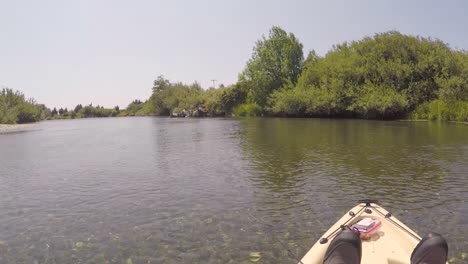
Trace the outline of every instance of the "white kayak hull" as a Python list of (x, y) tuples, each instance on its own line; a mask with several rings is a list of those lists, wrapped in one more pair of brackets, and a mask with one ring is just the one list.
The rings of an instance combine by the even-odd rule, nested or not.
[[(394, 264), (409, 264), (411, 255), (414, 249), (421, 239), (419, 235), (401, 222), (380, 206), (374, 203), (368, 203), (367, 206), (363, 203), (353, 208), (329, 229), (312, 247), (300, 261), (304, 264), (322, 264), (326, 250), (333, 239), (336, 233), (342, 225), (351, 225), (364, 218), (369, 217), (380, 220), (382, 224), (377, 233), (372, 236), (370, 240), (362, 240), (362, 255), (361, 264), (377, 264), (381, 263)], [(320, 239), (328, 237), (328, 242), (321, 244)], [(352, 216), (351, 212), (355, 215)]]

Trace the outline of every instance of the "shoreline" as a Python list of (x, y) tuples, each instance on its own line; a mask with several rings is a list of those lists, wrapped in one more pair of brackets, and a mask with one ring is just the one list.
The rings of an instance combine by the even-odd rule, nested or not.
[(409, 122), (444, 122), (457, 124), (461, 124), (468, 125), (468, 122), (464, 121), (460, 121), (446, 120), (445, 121), (441, 120), (437, 120), (421, 119), (398, 119), (394, 121)]
[(13, 133), (27, 131), (36, 126), (38, 124), (36, 123), (30, 123), (28, 124), (0, 124), (0, 135), (3, 134)]

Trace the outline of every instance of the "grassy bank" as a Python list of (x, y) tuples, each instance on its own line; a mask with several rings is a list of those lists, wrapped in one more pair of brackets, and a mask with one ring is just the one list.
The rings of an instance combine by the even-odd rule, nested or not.
[(409, 119), (416, 120), (421, 119), (432, 120), (447, 121), (468, 122), (468, 101), (451, 101), (447, 102), (440, 100), (436, 100), (431, 102), (421, 104), (409, 115)]

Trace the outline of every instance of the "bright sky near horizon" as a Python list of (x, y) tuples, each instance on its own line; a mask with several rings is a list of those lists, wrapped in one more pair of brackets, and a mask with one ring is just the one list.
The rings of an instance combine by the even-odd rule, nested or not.
[(206, 88), (212, 85), (211, 79), (216, 79), (216, 85), (222, 83), (226, 85), (234, 83), (251, 55), (254, 44), (263, 35), (267, 35), (270, 28), (275, 25), (295, 34), (304, 46), (304, 54), (313, 49), (323, 56), (335, 44), (345, 41), (357, 40), (375, 33), (394, 30), (407, 34), (438, 38), (455, 48), (468, 50), (468, 1), (460, 0), (433, 1), (429, 0), (355, 0), (302, 1), (244, 0), (220, 1), (198, 0), (194, 1), (118, 0), (0, 0), (0, 86), (16, 89), (50, 107), (65, 107), (72, 108), (79, 103), (84, 104), (125, 107), (134, 99), (146, 100), (151, 94), (152, 81), (159, 75), (163, 75), (170, 80), (191, 83), (197, 81)]

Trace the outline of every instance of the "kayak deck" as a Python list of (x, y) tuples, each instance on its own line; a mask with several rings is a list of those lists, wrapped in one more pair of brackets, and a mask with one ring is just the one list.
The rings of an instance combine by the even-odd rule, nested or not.
[(319, 240), (306, 254), (301, 260), (303, 264), (322, 264), (325, 253), (330, 243), (342, 225), (351, 225), (364, 218), (369, 217), (380, 220), (382, 224), (376, 234), (373, 234), (371, 240), (362, 240), (362, 255), (361, 264), (368, 264), (384, 263), (393, 264), (403, 264), (410, 263), (411, 254), (421, 238), (413, 231), (397, 219), (389, 214), (385, 209), (376, 204), (360, 204), (353, 208), (329, 229), (321, 238), (328, 238), (328, 242), (321, 244)]

